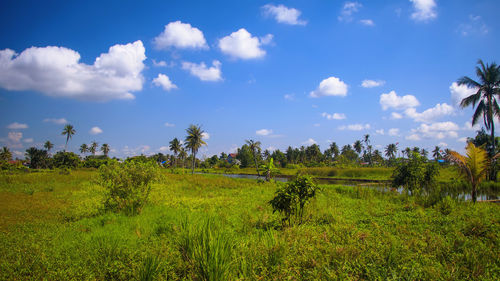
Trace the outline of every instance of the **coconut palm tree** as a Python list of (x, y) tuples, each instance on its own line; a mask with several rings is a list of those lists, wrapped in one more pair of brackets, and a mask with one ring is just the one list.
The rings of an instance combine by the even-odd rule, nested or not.
[(254, 140), (247, 140), (245, 141), (249, 147), (252, 151), (256, 169), (257, 171), (258, 176), (260, 177), (260, 174), (257, 163), (257, 153), (260, 153), (261, 149), (260, 147), (261, 143), (260, 141), (255, 142)]
[(439, 146), (435, 146), (434, 150), (431, 152), (434, 154), (432, 154), (435, 160), (438, 161), (438, 158), (439, 160), (442, 156), (440, 152), (440, 148)]
[(182, 146), (181, 149), (179, 151), (179, 156), (178, 154), (180, 161), (181, 159), (182, 164), (182, 168), (184, 168), (185, 163), (184, 163), (187, 156), (187, 154), (184, 148)]
[(73, 136), (76, 132), (74, 128), (71, 124), (66, 124), (61, 134), (64, 135), (66, 135), (66, 142), (64, 151), (68, 150), (67, 149), (67, 145), (70, 138), (71, 140), (72, 134)]
[(202, 145), (206, 145), (206, 143), (203, 139), (203, 137), (204, 131), (200, 128), (202, 127), (191, 124), (188, 129), (186, 129), (187, 136), (186, 137), (185, 142), (185, 146), (186, 148), (191, 150), (192, 160), (192, 174), (195, 174), (194, 173), (196, 154), (198, 150)]
[(80, 147), (79, 151), (84, 155), (89, 151), (89, 146), (88, 148), (87, 144), (82, 144)]
[(169, 149), (174, 153), (174, 157), (175, 161), (174, 166), (175, 168), (177, 165), (177, 155), (180, 151), (182, 148), (182, 146), (180, 142), (177, 138), (174, 138), (169, 144)]
[(88, 151), (92, 153), (92, 154), (94, 157), (97, 151), (98, 145), (98, 143), (96, 141), (93, 141), (90, 146), (88, 150)]
[(110, 149), (109, 145), (105, 143), (105, 145), (104, 143), (101, 147), (101, 150), (106, 158), (107, 156), (108, 158), (108, 154), (110, 150)]
[(395, 155), (397, 151), (397, 147), (396, 144), (388, 144), (385, 149), (385, 156), (386, 156), (390, 159), (394, 159)]
[[(476, 69), (476, 74), (479, 78), (479, 82), (465, 76), (457, 80), (458, 85), (465, 85), (476, 90), (476, 93), (464, 98), (459, 105), (463, 108), (471, 106), (476, 108), (472, 118), (472, 125), (477, 124), (482, 117), (486, 130), (491, 132), (492, 151), (488, 152), (492, 156), (496, 153), (495, 146), (495, 126), (494, 122), (496, 118), (500, 118), (500, 108), (496, 98), (500, 98), (500, 67), (495, 63), (485, 65), (482, 60), (479, 60)], [(492, 161), (490, 176), (490, 180), (496, 180), (496, 174), (494, 161)]]
[(44, 144), (44, 147), (49, 153), (50, 151), (53, 147), (54, 146), (50, 141), (46, 141)]
[(408, 147), (407, 146), (403, 152), (405, 155), (406, 153), (406, 155), (409, 160), (412, 150)]
[(353, 145), (354, 150), (358, 153), (358, 155), (360, 154), (363, 149), (363, 146), (360, 140), (356, 140), (354, 144)]
[(466, 155), (462, 155), (455, 151), (448, 151), (447, 160), (456, 163), (460, 169), (463, 175), (470, 183), (472, 188), (471, 193), (472, 201), (475, 203), (477, 199), (477, 189), (480, 183), (485, 177), (487, 173), (489, 164), (487, 152), (480, 147), (476, 147), (472, 142), (468, 142), (466, 149)]
[(3, 146), (0, 152), (0, 161), (10, 161), (12, 158), (12, 154), (8, 147), (4, 146)]

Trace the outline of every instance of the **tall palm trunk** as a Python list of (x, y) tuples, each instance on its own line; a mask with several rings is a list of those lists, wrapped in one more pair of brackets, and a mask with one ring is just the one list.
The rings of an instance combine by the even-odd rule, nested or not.
[[(496, 162), (496, 159), (493, 159), (491, 162), (490, 175), (490, 180), (495, 181), (496, 183), (497, 179)], [(493, 121), (491, 124), (491, 131), (492, 149), (492, 154), (490, 155), (494, 156), (496, 154), (495, 143), (496, 142), (494, 132), (494, 120)], [(493, 118), (494, 119), (494, 116)]]
[(196, 154), (195, 150), (192, 150), (192, 157), (193, 155), (192, 164), (192, 174), (194, 174), (195, 162), (196, 156), (195, 158)]
[(260, 174), (257, 163), (256, 154), (254, 150), (254, 153), (253, 153), (255, 165), (258, 176), (260, 177)]

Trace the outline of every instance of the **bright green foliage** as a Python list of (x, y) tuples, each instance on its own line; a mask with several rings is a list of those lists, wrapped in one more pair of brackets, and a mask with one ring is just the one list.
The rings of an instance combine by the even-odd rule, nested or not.
[(4, 145), (0, 151), (0, 161), (4, 161), (6, 162), (12, 160), (12, 154), (8, 147), (5, 146)]
[(274, 162), (273, 158), (270, 158), (268, 163), (260, 166), (265, 176), (267, 181), (270, 181), (273, 176), (279, 171), (274, 164)]
[(58, 151), (53, 157), (53, 166), (57, 168), (64, 168), (73, 169), (77, 167), (80, 163), (80, 159), (78, 155), (72, 152), (68, 152)]
[(398, 187), (403, 186), (404, 189), (414, 195), (422, 194), (422, 192), (429, 192), (436, 184), (436, 179), (439, 174), (439, 167), (434, 163), (427, 163), (425, 158), (414, 152), (410, 152), (408, 160), (399, 164), (394, 171), (392, 177), (393, 178), (392, 185), (394, 187)]
[(124, 211), (126, 214), (133, 215), (140, 213), (145, 203), (147, 202), (151, 187), (152, 182), (158, 177), (158, 168), (154, 164), (131, 161), (122, 164), (115, 162), (100, 167), (99, 172), (98, 183), (102, 186), (107, 189), (108, 193), (105, 202), (105, 208), (114, 211)]
[(31, 148), (27, 149), (25, 154), (26, 158), (30, 161), (30, 168), (35, 169), (46, 168), (50, 168), (51, 164), (51, 161), (48, 154), (47, 150), (40, 149), (33, 147), (29, 147)]
[(287, 183), (276, 191), (275, 196), (269, 203), (273, 209), (273, 213), (277, 211), (283, 215), (283, 223), (287, 222), (290, 226), (291, 224), (292, 215), (300, 223), (302, 223), (304, 208), (307, 202), (316, 195), (318, 189), (317, 185), (313, 182), (312, 178), (308, 176), (296, 176), (298, 177)]
[(138, 279), (140, 281), (153, 281), (157, 279), (157, 276), (159, 272), (160, 263), (160, 259), (158, 257), (148, 256), (144, 261), (141, 268), (140, 267)]

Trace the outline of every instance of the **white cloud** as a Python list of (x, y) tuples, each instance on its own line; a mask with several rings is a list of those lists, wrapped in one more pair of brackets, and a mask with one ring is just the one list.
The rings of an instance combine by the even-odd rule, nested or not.
[(380, 129), (375, 131), (377, 133), (375, 134), (384, 135), (385, 134), (384, 129)]
[(198, 77), (202, 81), (218, 81), (222, 80), (221, 66), (221, 62), (217, 60), (214, 60), (211, 67), (207, 67), (203, 61), (199, 64), (188, 62), (182, 62), (182, 69), (187, 70), (194, 76)]
[(154, 66), (159, 67), (166, 67), (167, 65), (168, 64), (164, 61), (159, 61), (157, 62), (154, 58), (152, 61)]
[(203, 132), (202, 135), (202, 139), (207, 140), (211, 139), (210, 138), (210, 134), (207, 132)]
[(8, 135), (8, 140), (12, 141), (14, 143), (19, 143), (23, 136), (24, 135), (20, 132), (9, 132)]
[(175, 47), (181, 49), (191, 48), (192, 49), (208, 49), (208, 47), (202, 31), (197, 28), (193, 27), (188, 23), (183, 23), (180, 21), (174, 21), (176, 22), (171, 22), (165, 26), (164, 31), (156, 37), (154, 38), (153, 42), (157, 49), (165, 49), (171, 47)]
[(295, 100), (295, 96), (292, 94), (285, 94), (284, 97), (286, 100), (290, 100), (291, 101)]
[(274, 37), (272, 34), (268, 34), (262, 37), (260, 37), (260, 41), (262, 45), (267, 45), (271, 44)]
[(400, 109), (404, 109), (417, 106), (420, 105), (420, 104), (416, 97), (412, 95), (398, 96), (395, 91), (391, 91), (390, 93), (384, 94), (386, 93), (381, 94), (380, 99), (379, 101), (381, 105), (383, 110), (387, 110), (389, 108)]
[(481, 16), (469, 15), (469, 20), (467, 23), (463, 23), (458, 26), (457, 31), (458, 32), (463, 36), (474, 35), (479, 35), (477, 34), (483, 35), (487, 34), (489, 31), (489, 29), (482, 19)]
[(422, 124), (416, 129), (412, 129), (411, 132), (421, 137), (433, 139), (454, 138), (458, 137), (457, 131), (459, 130), (459, 126), (456, 123), (449, 121), (445, 122), (438, 122), (430, 124)]
[(338, 127), (339, 130), (344, 130), (359, 131), (372, 128), (371, 127), (370, 124), (350, 124), (352, 125), (342, 126)]
[(440, 142), (439, 144), (438, 142), (438, 146), (443, 147), (447, 147), (448, 145), (448, 144), (444, 142)]
[(426, 122), (428, 123), (438, 118), (445, 116), (450, 115), (454, 113), (454, 108), (446, 103), (441, 103), (443, 104), (436, 104), (436, 106), (432, 108), (430, 108), (421, 113), (418, 113), (415, 108), (409, 108), (404, 111), (405, 115), (415, 121), (420, 122)]
[(451, 97), (453, 104), (457, 107), (459, 107), (462, 100), (467, 97), (476, 93), (478, 89), (472, 88), (470, 88), (465, 85), (458, 85), (458, 83), (454, 82), (453, 82), (449, 88), (450, 89)]
[(143, 62), (146, 58), (143, 43), (139, 40), (125, 45), (115, 45), (109, 48), (108, 52), (100, 55), (95, 61), (93, 65), (88, 65), (80, 62), (80, 53), (64, 47), (31, 47), (18, 54), (9, 49), (0, 50), (0, 87), (13, 91), (35, 90), (49, 96), (71, 98), (93, 101), (105, 101), (115, 99), (135, 99), (131, 91), (141, 91), (144, 79), (141, 73), (144, 67)]
[(94, 126), (96, 127), (92, 127), (89, 132), (90, 134), (94, 135), (101, 134), (103, 132), (102, 129), (98, 128), (100, 127)]
[(23, 140), (23, 142), (28, 143), (33, 143), (34, 141), (34, 139), (32, 138), (27, 138)]
[(391, 136), (399, 136), (399, 131), (401, 131), (397, 128), (392, 128), (388, 130), (388, 135)]
[(22, 123), (15, 122), (10, 124), (6, 127), (9, 129), (27, 129), (29, 125)]
[(59, 125), (68, 124), (69, 122), (64, 118), (47, 118), (43, 120), (43, 122), (50, 123), (58, 124)]
[(352, 15), (358, 11), (362, 6), (362, 4), (357, 2), (345, 2), (341, 10), (341, 14), (338, 16), (338, 20), (341, 21), (349, 22), (352, 21), (353, 17)]
[(381, 86), (385, 84), (385, 81), (381, 80), (373, 80), (365, 79), (364, 81), (363, 79), (361, 86), (365, 88), (370, 88), (377, 87)]
[(391, 115), (391, 119), (396, 120), (401, 119), (403, 118), (402, 114), (394, 112), (392, 112)]
[(324, 111), (321, 115), (327, 119), (330, 120), (341, 120), (346, 119), (346, 115), (343, 113), (337, 113), (329, 114), (325, 112)]
[(271, 4), (266, 4), (262, 8), (264, 15), (270, 16), (274, 17), (277, 22), (292, 25), (306, 25), (307, 21), (298, 19), (302, 12), (294, 8), (288, 8), (284, 5), (280, 5), (276, 6)]
[(476, 131), (481, 129), (481, 126), (478, 122), (476, 125), (472, 126), (472, 122), (468, 121), (464, 123), (464, 125), (463, 130), (472, 131)]
[(466, 143), (468, 139), (466, 138), (468, 137), (463, 137), (458, 139), (457, 138), (457, 142)]
[(164, 153), (169, 151), (170, 150), (169, 147), (165, 146), (161, 146), (159, 149), (160, 152)]
[(415, 11), (412, 13), (411, 17), (412, 19), (417, 21), (426, 22), (436, 18), (437, 16), (436, 8), (436, 4), (434, 0), (410, 0), (412, 3)]
[(348, 89), (348, 85), (342, 81), (338, 78), (333, 76), (326, 79), (322, 80), (318, 87), (315, 91), (311, 91), (309, 95), (311, 97), (315, 98), (323, 96), (346, 96), (347, 94)]
[(272, 146), (269, 146), (268, 148), (267, 146), (267, 150), (270, 150), (268, 151), (272, 152), (276, 150), (276, 147)]
[(306, 145), (311, 146), (309, 145), (317, 144), (317, 143), (314, 139), (310, 138), (301, 144)]
[(169, 91), (173, 89), (177, 89), (177, 86), (174, 84), (172, 82), (168, 76), (160, 73), (157, 77), (153, 79), (153, 84), (159, 87), (162, 87), (165, 91)]
[(373, 20), (369, 19), (364, 19), (360, 20), (360, 23), (366, 26), (374, 26), (375, 24)]
[(261, 39), (252, 36), (246, 29), (242, 28), (219, 40), (218, 45), (219, 49), (224, 53), (234, 58), (245, 59), (254, 59), (263, 57), (266, 55), (266, 51), (260, 48), (264, 43), (268, 43), (266, 39), (263, 43)]
[(175, 127), (175, 124), (174, 124), (167, 122), (163, 125), (166, 127)]
[(273, 130), (267, 129), (260, 129), (262, 130), (257, 130), (256, 133), (256, 135), (265, 136), (267, 136), (273, 133)]
[(153, 153), (150, 152), (151, 147), (148, 145), (141, 145), (135, 148), (131, 148), (127, 146), (125, 146), (122, 150), (123, 153), (127, 156), (136, 156), (142, 154), (148, 155)]
[(418, 141), (421, 140), (420, 136), (417, 134), (412, 134), (410, 135), (405, 137), (406, 140)]

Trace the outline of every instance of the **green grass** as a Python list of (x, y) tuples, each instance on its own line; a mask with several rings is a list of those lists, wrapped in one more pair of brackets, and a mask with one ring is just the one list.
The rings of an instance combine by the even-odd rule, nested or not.
[(47, 172), (0, 175), (0, 280), (252, 280), (396, 280), (499, 280), (500, 273), (500, 205), (485, 203), (475, 204), (446, 200), (430, 208), (422, 208), (411, 198), (389, 192), (384, 193), (368, 188), (339, 186), (321, 186), (322, 190), (306, 209), (305, 224), (282, 228), (278, 214), (273, 214), (268, 203), (277, 187), (271, 183), (258, 183), (254, 180), (232, 179), (214, 175), (185, 175), (167, 174), (163, 180), (153, 186), (149, 202), (138, 216), (101, 212), (105, 191), (93, 183), (94, 171), (74, 171), (69, 175)]

